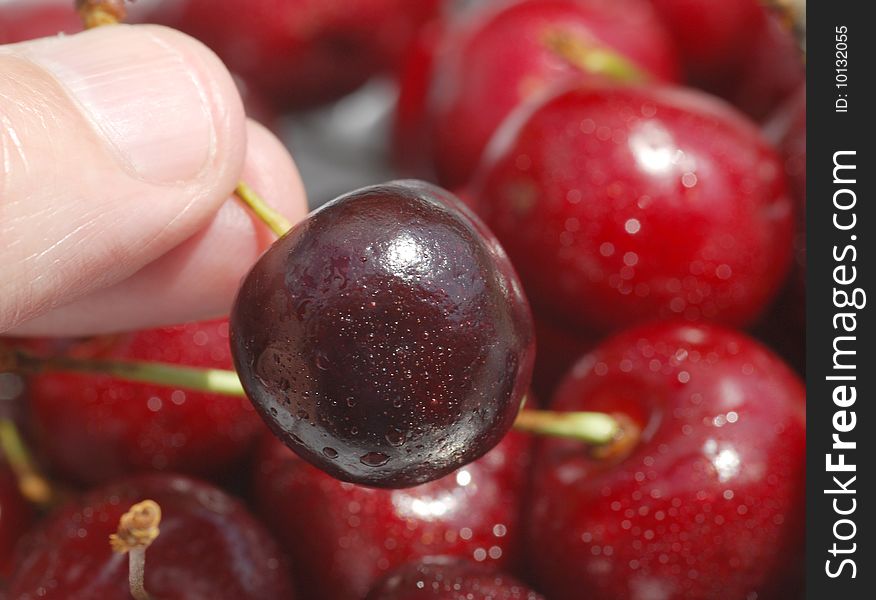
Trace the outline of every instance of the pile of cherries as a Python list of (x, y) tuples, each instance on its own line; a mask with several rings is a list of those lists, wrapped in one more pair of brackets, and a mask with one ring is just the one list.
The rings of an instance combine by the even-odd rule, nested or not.
[[(237, 371), (246, 397), (90, 373), (0, 374), (0, 398), (55, 488), (53, 506), (35, 507), (22, 496), (21, 471), (0, 462), (0, 597), (12, 599), (130, 599), (127, 562), (107, 543), (124, 511), (146, 497), (161, 504), (161, 533), (147, 552), (145, 587), (153, 599), (559, 600), (792, 599), (802, 597), (805, 463), (805, 391), (803, 384), (805, 85), (801, 53), (787, 22), (755, 0), (481, 0), (462, 7), (436, 0), (183, 0), (140, 3), (132, 20), (164, 23), (201, 38), (242, 79), (250, 103), (271, 115), (312, 108), (346, 95), (374, 75), (395, 77), (399, 88), (391, 146), (400, 180), (356, 190), (319, 208), (277, 240), (252, 267), (227, 318), (90, 339), (0, 340), (6, 346), (83, 362), (133, 360)], [(69, 1), (0, 3), (0, 44), (80, 28)], [(521, 430), (527, 413), (549, 423), (567, 413), (606, 418), (618, 425), (609, 438), (588, 443), (544, 426), (536, 436)]]

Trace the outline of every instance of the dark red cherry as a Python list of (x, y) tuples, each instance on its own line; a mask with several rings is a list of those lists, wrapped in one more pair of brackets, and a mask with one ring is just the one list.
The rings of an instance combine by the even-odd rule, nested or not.
[[(103, 482), (134, 471), (170, 470), (202, 475), (218, 475), (235, 465), (246, 455), (263, 426), (251, 405), (245, 398), (200, 393), (180, 388), (123, 381), (110, 376), (65, 373), (37, 375), (30, 379), (29, 403), (40, 447), (56, 471), (66, 478), (82, 483)], [(202, 367), (231, 368), (227, 320), (177, 326), (94, 340), (73, 345), (67, 352), (83, 358), (156, 361)]]
[(765, 14), (759, 0), (735, 0), (731, 2), (715, 2), (711, 0), (650, 0), (655, 10), (672, 34), (689, 77), (696, 81), (717, 79), (736, 67), (740, 59), (740, 54), (756, 43), (758, 32)]
[(687, 599), (722, 598), (784, 599), (794, 597), (802, 582), (804, 536), (805, 434), (804, 385), (781, 360), (745, 335), (715, 325), (666, 323), (631, 329), (603, 343), (573, 368), (550, 407), (559, 411), (602, 411), (626, 414), (642, 428), (640, 440), (625, 452), (600, 457), (581, 444), (552, 438), (542, 442), (534, 468), (533, 508), (528, 514), (526, 549), (538, 584), (551, 600), (640, 598)]
[(522, 498), (527, 479), (529, 439), (526, 434), (511, 431), (495, 448), (479, 459), (438, 480), (405, 490), (381, 490), (341, 482), (308, 464), (272, 437), (267, 439), (256, 463), (255, 495), (260, 513), (290, 554), (299, 588), (305, 598), (332, 600), (363, 598), (372, 585), (389, 570), (407, 561), (435, 554), (453, 555), (496, 568), (511, 568), (519, 559), (519, 521)]
[(68, 600), (74, 598), (93, 598), (103, 600), (130, 600), (127, 558), (110, 550), (109, 536), (116, 531), (120, 517), (135, 503), (149, 498), (159, 503), (163, 512), (159, 536), (146, 551), (145, 588), (155, 598), (166, 600), (244, 600), (293, 599), (293, 591), (286, 565), (275, 542), (261, 524), (237, 501), (216, 487), (184, 477), (166, 474), (148, 474), (118, 482), (93, 491), (56, 509), (37, 529), (21, 549), (21, 558), (9, 586), (9, 597), (21, 600)]
[(335, 99), (354, 90), (373, 75), (398, 63), (420, 27), (439, 11), (441, 0), (251, 0), (184, 0), (176, 2), (166, 2), (142, 18), (172, 26), (198, 38), (212, 48), (233, 71), (264, 92), (270, 100), (288, 108), (304, 108)]
[(369, 594), (366, 600), (544, 600), (542, 596), (514, 578), (506, 574), (498, 572), (485, 565), (447, 557), (430, 557), (420, 561), (409, 563), (393, 571), (377, 586)]
[(325, 205), (275, 243), (246, 276), (231, 313), (232, 353), (246, 392), (275, 434), (305, 459), (339, 479), (379, 487), (405, 487), (436, 479), (483, 455), (501, 439), (513, 423), (530, 380), (534, 350), (532, 326), (528, 305), (511, 265), (490, 232), (456, 198), (438, 187), (415, 181), (399, 181), (357, 190)]
[(0, 577), (7, 578), (11, 572), (14, 550), (18, 541), (30, 528), (34, 520), (35, 514), (28, 502), (21, 495), (17, 478), (6, 463), (0, 465)]
[(73, 3), (65, 0), (42, 1), (38, 0), (9, 0), (0, 4), (0, 44), (12, 43), (64, 33), (75, 33), (81, 31), (83, 27), (81, 19), (73, 8)]
[(514, 130), (505, 132), (512, 141), (480, 175), (480, 184), (473, 189), (477, 211), (498, 236), (518, 270), (536, 309), (553, 313), (560, 320), (590, 330), (607, 331), (651, 318), (679, 316), (691, 321), (706, 319), (737, 325), (750, 323), (762, 312), (783, 282), (790, 260), (793, 230), (793, 210), (780, 160), (755, 126), (726, 104), (694, 91), (662, 88), (589, 87), (566, 90), (547, 99)]
[(762, 20), (755, 42), (740, 52), (740, 61), (737, 71), (707, 85), (706, 89), (727, 99), (753, 118), (761, 120), (769, 116), (792, 96), (794, 91), (805, 83), (805, 67), (802, 52), (787, 24), (778, 17), (767, 14)]
[(757, 0), (734, 0), (730, 2), (715, 2), (711, 0), (651, 0), (657, 12), (673, 35), (678, 47), (690, 82), (727, 99), (751, 116), (758, 119), (766, 117), (792, 93), (806, 79), (801, 52), (787, 24), (764, 8), (764, 3)]
[[(434, 46), (428, 93), (422, 93), (424, 74), (431, 65), (420, 56), (415, 56), (402, 81), (402, 114), (397, 126), (404, 127), (417, 120), (409, 118), (411, 98), (420, 98), (428, 132), (426, 140), (439, 183), (452, 189), (468, 182), (494, 132), (515, 107), (560, 82), (593, 78), (580, 55), (595, 49), (609, 50), (622, 56), (648, 77), (668, 81), (677, 80), (679, 69), (671, 41), (647, 3), (639, 0), (524, 0), (506, 4), (488, 4), (455, 27), (450, 27)], [(411, 129), (410, 136), (418, 136), (417, 129)]]

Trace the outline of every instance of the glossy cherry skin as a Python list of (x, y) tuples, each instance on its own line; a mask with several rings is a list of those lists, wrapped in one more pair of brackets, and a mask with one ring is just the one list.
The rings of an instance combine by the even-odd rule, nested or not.
[[(65, 478), (81, 483), (99, 483), (136, 471), (168, 470), (215, 476), (240, 463), (252, 447), (256, 437), (265, 427), (246, 398), (194, 392), (180, 388), (123, 381), (112, 376), (57, 373), (34, 376), (29, 381), (29, 404), (40, 447), (54, 470)], [(154, 361), (201, 367), (231, 368), (227, 321), (223, 320), (169, 327), (83, 342), (67, 351), (82, 358)]]
[(547, 99), (523, 123), (507, 133), (511, 141), (492, 164), (486, 165), (474, 190), (477, 211), (499, 238), (517, 268), (536, 309), (553, 313), (558, 320), (592, 331), (609, 331), (650, 318), (680, 316), (692, 321), (707, 319), (738, 325), (750, 323), (765, 309), (784, 279), (791, 257), (793, 209), (778, 156), (752, 124), (726, 104), (694, 91), (663, 88), (587, 87), (570, 88)]
[(590, 410), (622, 413), (632, 418), (642, 429), (641, 439), (624, 455), (599, 459), (581, 444), (555, 439), (544, 440), (534, 465), (533, 508), (528, 514), (526, 549), (539, 587), (552, 600), (639, 598), (685, 599), (736, 598), (776, 599), (793, 597), (802, 582), (804, 529), (805, 441), (805, 401), (803, 384), (780, 359), (745, 335), (714, 325), (669, 322), (634, 328), (609, 339), (575, 366), (555, 396), (551, 408), (560, 411)]
[(65, 0), (44, 1), (38, 0), (12, 0), (5, 2), (0, 2), (0, 44), (6, 44), (55, 35), (59, 33), (75, 33), (81, 31), (83, 27), (81, 19), (72, 7), (72, 3)]
[[(488, 4), (455, 27), (450, 27), (435, 46), (428, 94), (419, 93), (428, 122), (427, 140), (439, 183), (452, 189), (468, 182), (493, 134), (514, 108), (556, 83), (594, 77), (551, 45), (550, 38), (562, 34), (583, 45), (608, 49), (621, 55), (634, 64), (648, 77), (666, 82), (678, 79), (679, 68), (671, 40), (646, 2), (634, 0), (524, 0), (511, 3)], [(417, 58), (402, 80), (402, 87), (422, 85), (423, 58)], [(402, 90), (402, 99), (418, 95)]]
[(231, 313), (232, 354), (246, 392), (275, 434), (305, 459), (339, 479), (379, 487), (405, 487), (434, 480), (483, 455), (501, 439), (513, 423), (530, 380), (534, 350), (531, 315), (515, 273), (495, 238), (463, 204), (442, 189), (418, 181), (399, 181), (357, 190), (325, 205), (275, 243), (246, 275)]
[(527, 480), (529, 437), (524, 434), (511, 431), (498, 446), (479, 459), (439, 480), (404, 490), (381, 490), (340, 482), (305, 462), (274, 438), (266, 439), (255, 466), (255, 496), (260, 514), (290, 554), (302, 597), (315, 600), (341, 600), (364, 597), (372, 585), (389, 570), (405, 562), (431, 555), (444, 554), (473, 560), (496, 569), (513, 567), (519, 557), (521, 503)]
[(390, 573), (384, 580), (369, 593), (366, 600), (545, 600), (542, 596), (509, 575), (497, 572), (485, 565), (447, 557), (432, 557), (416, 562), (408, 563)]
[(7, 578), (11, 572), (14, 550), (18, 541), (29, 529), (34, 521), (35, 514), (28, 502), (22, 496), (19, 490), (18, 482), (12, 470), (5, 463), (0, 465), (0, 577)]
[(272, 101), (286, 108), (305, 108), (333, 100), (353, 91), (373, 75), (395, 65), (416, 35), (418, 28), (438, 12), (441, 0), (253, 0), (184, 0), (180, 2), (168, 2), (148, 18), (170, 25), (198, 38), (214, 50), (231, 70), (262, 90)]
[(61, 506), (45, 519), (21, 549), (21, 558), (9, 586), (9, 597), (19, 600), (85, 599), (130, 600), (127, 557), (111, 551), (108, 535), (115, 532), (121, 515), (135, 503), (148, 498), (156, 501), (163, 509), (159, 535), (146, 552), (145, 587), (152, 597), (164, 600), (245, 600), (292, 599), (294, 594), (287, 567), (275, 542), (264, 528), (241, 503), (214, 486), (188, 478), (167, 474), (148, 474), (107, 485)]

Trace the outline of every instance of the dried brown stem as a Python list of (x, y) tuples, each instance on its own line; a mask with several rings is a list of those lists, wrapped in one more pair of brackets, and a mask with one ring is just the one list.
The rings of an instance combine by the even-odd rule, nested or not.
[(110, 535), (110, 545), (115, 552), (128, 553), (129, 557), (129, 586), (132, 597), (136, 600), (152, 600), (145, 588), (145, 551), (158, 536), (161, 517), (161, 508), (155, 501), (147, 499), (132, 506), (120, 519), (118, 529), (115, 534)]
[(86, 30), (100, 26), (114, 24), (124, 21), (127, 13), (125, 6), (125, 0), (75, 0), (75, 7), (82, 19)]

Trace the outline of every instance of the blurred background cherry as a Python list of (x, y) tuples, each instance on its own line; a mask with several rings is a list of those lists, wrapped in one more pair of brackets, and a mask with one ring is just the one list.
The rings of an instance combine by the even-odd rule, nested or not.
[(12, 570), (14, 551), (17, 543), (30, 528), (35, 519), (35, 511), (21, 494), (18, 480), (13, 472), (7, 464), (0, 462), (0, 578), (7, 578)]
[(168, 474), (149, 474), (115, 482), (68, 501), (45, 518), (19, 548), (19, 559), (8, 589), (9, 598), (35, 598), (54, 599), (91, 598), (105, 600), (130, 600), (127, 556), (112, 552), (108, 536), (116, 531), (121, 516), (135, 503), (149, 498), (159, 503), (162, 513), (159, 535), (147, 550), (145, 588), (155, 597), (164, 600), (241, 600), (294, 599), (286, 565), (276, 544), (268, 532), (241, 503), (214, 486), (184, 477)]
[[(80, 484), (94, 484), (139, 471), (167, 470), (214, 477), (228, 473), (246, 457), (257, 435), (265, 428), (247, 398), (200, 393), (180, 388), (124, 381), (110, 376), (53, 372), (30, 377), (28, 402), (39, 448), (55, 473)], [(74, 345), (67, 353), (81, 358), (155, 361), (185, 365), (227, 369), (231, 367), (227, 320), (219, 320), (171, 327), (85, 341)]]
[(496, 568), (516, 568), (520, 550), (520, 511), (526, 480), (530, 439), (526, 434), (512, 432), (495, 448), (481, 458), (439, 480), (408, 489), (388, 490), (368, 488), (338, 481), (307, 463), (273, 437), (266, 437), (254, 467), (254, 493), (260, 514), (290, 554), (302, 598), (306, 600), (344, 600), (363, 597), (374, 583), (390, 569), (407, 561), (431, 555), (452, 555)]
[(665, 81), (677, 81), (680, 70), (672, 42), (645, 0), (520, 0), (511, 3), (487, 2), (477, 5), (475, 9), (449, 21), (442, 32), (428, 30), (403, 73), (395, 138), (402, 148), (396, 154), (425, 153), (425, 173), (433, 171), (441, 184), (452, 189), (469, 182), (492, 135), (515, 107), (563, 82), (587, 80), (602, 77)]

